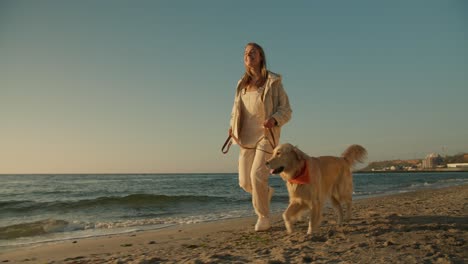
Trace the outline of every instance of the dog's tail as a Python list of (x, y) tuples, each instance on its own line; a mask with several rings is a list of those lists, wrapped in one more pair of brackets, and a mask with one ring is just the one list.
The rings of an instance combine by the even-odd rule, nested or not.
[(363, 147), (359, 145), (352, 145), (346, 149), (342, 154), (342, 157), (347, 161), (350, 166), (353, 166), (356, 162), (360, 162), (361, 163), (366, 159), (367, 155), (367, 150)]

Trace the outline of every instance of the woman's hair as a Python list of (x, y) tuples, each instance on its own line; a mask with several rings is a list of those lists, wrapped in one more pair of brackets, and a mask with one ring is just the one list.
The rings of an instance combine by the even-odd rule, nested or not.
[[(255, 47), (259, 52), (261, 57), (261, 75), (258, 81), (255, 83), (257, 87), (260, 87), (264, 85), (267, 79), (268, 73), (266, 64), (266, 59), (265, 54), (263, 49), (259, 44), (251, 42), (246, 45), (246, 47), (251, 46)], [(253, 76), (253, 72), (250, 71), (252, 70), (245, 65), (245, 70), (246, 70), (241, 80), (240, 87), (244, 87), (251, 82)]]

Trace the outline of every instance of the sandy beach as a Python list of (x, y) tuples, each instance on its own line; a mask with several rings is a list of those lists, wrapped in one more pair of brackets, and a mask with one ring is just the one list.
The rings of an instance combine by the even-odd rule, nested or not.
[(273, 226), (270, 231), (258, 233), (253, 231), (255, 217), (177, 226), (163, 229), (99, 237), (78, 239), (18, 248), (0, 253), (0, 263), (466, 263), (468, 259), (468, 185), (460, 186), (434, 190), (426, 190), (409, 193), (364, 199), (355, 201), (352, 219), (349, 223), (341, 227), (336, 225), (334, 211), (330, 208), (326, 208), (320, 231), (311, 236), (306, 236), (307, 222), (296, 222), (294, 234), (287, 235), (280, 215), (273, 216)]

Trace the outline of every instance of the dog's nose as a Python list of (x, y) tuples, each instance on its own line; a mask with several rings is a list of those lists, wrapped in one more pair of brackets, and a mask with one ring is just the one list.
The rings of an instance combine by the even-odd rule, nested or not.
[(269, 166), (269, 162), (268, 161), (264, 164), (267, 166)]

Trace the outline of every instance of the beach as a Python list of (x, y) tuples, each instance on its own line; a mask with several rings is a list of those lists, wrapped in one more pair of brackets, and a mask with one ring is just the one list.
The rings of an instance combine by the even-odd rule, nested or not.
[(137, 232), (88, 238), (74, 239), (51, 243), (45, 243), (10, 249), (0, 253), (0, 263), (465, 263), (468, 259), (468, 185), (426, 190), (361, 199), (354, 202), (352, 218), (350, 222), (340, 227), (336, 225), (335, 214), (331, 208), (326, 207), (320, 230), (312, 236), (306, 235), (307, 223), (303, 221), (296, 223), (294, 233), (290, 235), (286, 233), (281, 217), (278, 213), (272, 217), (272, 229), (266, 232), (254, 232), (253, 227), (256, 219), (251, 217), (172, 226), (167, 228)]

